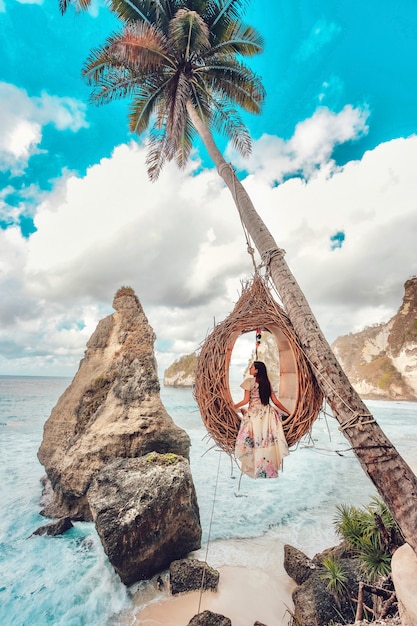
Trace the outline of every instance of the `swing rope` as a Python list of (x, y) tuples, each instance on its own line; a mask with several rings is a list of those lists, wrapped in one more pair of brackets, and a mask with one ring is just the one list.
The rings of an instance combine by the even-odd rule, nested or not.
[(201, 610), (202, 595), (203, 595), (208, 555), (209, 548), (211, 537), (212, 524), (213, 522), (215, 505), (216, 497), (217, 493), (218, 483), (220, 473), (221, 455), (221, 451), (218, 451), (219, 458), (218, 461), (217, 473), (216, 478), (214, 491), (212, 505), (210, 521), (209, 526), (208, 536), (207, 540), (203, 573), (200, 589), (198, 608), (197, 614), (199, 615)]

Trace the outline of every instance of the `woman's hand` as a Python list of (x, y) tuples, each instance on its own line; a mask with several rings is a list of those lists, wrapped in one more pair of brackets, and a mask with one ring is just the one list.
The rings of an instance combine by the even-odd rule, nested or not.
[(236, 410), (245, 405), (248, 404), (250, 397), (250, 392), (247, 390), (245, 390), (244, 398), (239, 403), (235, 404), (234, 405), (234, 409)]

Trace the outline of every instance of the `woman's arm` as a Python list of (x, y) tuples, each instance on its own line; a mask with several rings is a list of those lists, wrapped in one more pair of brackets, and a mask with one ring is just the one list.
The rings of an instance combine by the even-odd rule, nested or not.
[(250, 397), (250, 392), (249, 390), (245, 390), (244, 396), (243, 400), (233, 406), (235, 407), (233, 408), (237, 409), (244, 405), (248, 404)]
[(271, 399), (274, 404), (284, 412), (288, 414), (289, 416), (290, 412), (283, 404), (282, 404), (273, 391), (271, 391)]

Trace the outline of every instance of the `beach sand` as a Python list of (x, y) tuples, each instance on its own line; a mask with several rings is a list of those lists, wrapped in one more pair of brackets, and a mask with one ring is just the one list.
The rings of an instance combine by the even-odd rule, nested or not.
[(136, 615), (135, 625), (146, 626), (186, 626), (193, 616), (206, 610), (221, 614), (231, 619), (233, 626), (252, 626), (257, 620), (269, 626), (287, 626), (290, 620), (288, 609), (292, 607), (291, 593), (295, 585), (286, 575), (280, 576), (272, 576), (260, 570), (237, 567), (224, 566), (219, 568), (220, 576), (219, 586), (216, 592), (207, 591), (201, 594), (197, 592), (191, 592), (167, 597), (147, 606)]
[[(169, 591), (168, 576), (164, 576), (165, 588), (158, 598), (149, 602), (135, 614), (134, 626), (186, 626), (193, 616), (206, 610), (221, 614), (231, 619), (233, 626), (252, 626), (256, 620), (269, 626), (288, 626), (293, 605), (291, 594), (296, 585), (287, 575), (283, 566), (283, 545), (269, 534), (253, 539), (218, 541), (211, 544), (207, 562), (221, 573), (217, 592), (207, 591), (201, 594), (197, 591), (172, 596)], [(200, 550), (190, 556), (206, 561), (204, 551)]]

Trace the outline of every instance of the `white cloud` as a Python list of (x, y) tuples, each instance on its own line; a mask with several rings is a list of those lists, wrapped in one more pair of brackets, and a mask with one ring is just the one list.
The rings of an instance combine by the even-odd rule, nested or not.
[[(230, 196), (214, 170), (197, 170), (195, 161), (184, 173), (169, 163), (157, 183), (151, 184), (146, 176), (144, 147), (133, 144), (119, 146), (111, 157), (91, 167), (84, 177), (66, 176), (38, 207), (35, 218), (37, 232), (25, 241), (15, 228), (0, 232), (0, 288), (5, 295), (0, 310), (0, 352), (10, 359), (0, 363), (0, 372), (8, 373), (8, 368), (38, 366), (40, 371), (76, 368), (98, 319), (111, 312), (112, 297), (120, 285), (133, 286), (157, 335), (156, 351), (161, 371), (178, 356), (196, 349), (214, 324), (228, 315), (237, 299), (241, 280), (253, 271), (240, 221)], [(415, 245), (417, 230), (417, 183), (412, 165), (417, 161), (417, 136), (388, 142), (365, 154), (363, 158), (338, 169), (329, 158), (331, 145), (361, 130), (360, 113), (347, 108), (337, 118), (330, 116), (325, 125), (320, 114), (300, 125), (290, 142), (264, 137), (254, 147), (256, 176), (252, 171), (244, 182), (258, 210), (279, 244), (287, 250), (287, 262), (306, 295), (328, 339), (389, 318), (400, 306), (404, 281), (417, 272)], [(285, 177), (286, 160), (291, 172), (296, 163), (315, 173), (309, 180), (291, 179), (277, 185), (272, 182)], [(346, 236), (341, 248), (331, 250), (331, 237), (338, 231)], [(306, 131), (306, 142), (302, 141), (302, 129)]]
[(311, 177), (318, 168), (335, 167), (330, 159), (335, 146), (351, 141), (356, 140), (368, 132), (367, 120), (368, 112), (366, 108), (357, 108), (347, 105), (337, 114), (324, 107), (317, 109), (313, 116), (297, 124), (293, 137), (289, 141), (285, 141), (276, 136), (264, 135), (254, 144), (251, 157), (245, 160), (228, 150), (228, 157), (242, 169), (254, 174), (265, 178), (269, 183), (280, 182), (291, 174), (301, 174), (307, 178)]
[(30, 157), (40, 151), (40, 146), (42, 139), (42, 126), (52, 124), (59, 130), (69, 129), (74, 132), (87, 125), (85, 118), (85, 104), (71, 98), (53, 96), (43, 92), (40, 97), (29, 97), (26, 91), (8, 83), (0, 82), (0, 106), (2, 113), (0, 117), (0, 170), (9, 170), (15, 175), (23, 172)]
[[(267, 184), (260, 185), (254, 177), (250, 181), (250, 189), (257, 206), (264, 206), (266, 222), (286, 250), (289, 264), (305, 291), (328, 336), (332, 339), (339, 334), (387, 319), (400, 305), (404, 281), (417, 272), (417, 261), (414, 250), (417, 233), (417, 183), (413, 166), (417, 155), (417, 136), (382, 144), (372, 151), (366, 153), (361, 160), (349, 163), (342, 168), (322, 168), (307, 182), (295, 178), (273, 189)], [(341, 230), (346, 236), (341, 249), (332, 250), (330, 237)]]

